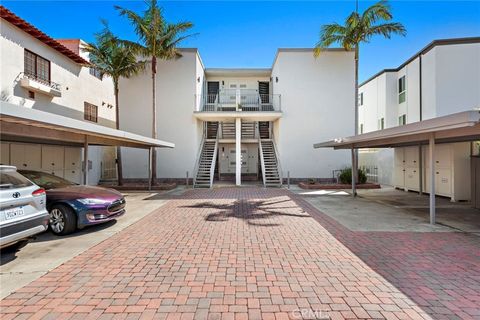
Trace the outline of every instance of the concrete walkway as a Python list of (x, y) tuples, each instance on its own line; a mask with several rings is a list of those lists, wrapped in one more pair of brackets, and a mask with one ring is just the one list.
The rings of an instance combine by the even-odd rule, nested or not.
[(172, 199), (164, 205), (138, 222), (70, 260), (4, 299), (0, 302), (2, 318), (89, 319), (136, 318), (149, 319), (247, 319), (316, 319), (373, 318), (402, 319), (474, 319), (480, 317), (480, 245), (477, 237), (451, 232), (353, 232), (319, 211), (301, 197), (283, 189), (243, 188), (220, 188), (222, 189), (189, 191), (182, 195), (158, 196), (150, 199)]

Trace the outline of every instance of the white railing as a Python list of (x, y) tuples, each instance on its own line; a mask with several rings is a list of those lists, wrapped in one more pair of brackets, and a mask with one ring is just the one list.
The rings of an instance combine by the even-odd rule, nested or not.
[(274, 146), (275, 153), (277, 160), (277, 168), (280, 180), (280, 184), (283, 185), (283, 171), (281, 166), (280, 157), (278, 151), (278, 149), (273, 132), (273, 129), (271, 133), (272, 142)]
[(201, 140), (199, 149), (197, 153), (196, 163), (195, 163), (193, 175), (193, 187), (195, 187), (196, 181), (197, 176), (199, 168), (201, 156), (203, 149), (205, 139), (203, 134)]
[(219, 134), (217, 130), (217, 136), (216, 138), (214, 152), (211, 165), (210, 172), (210, 188), (212, 188), (213, 184), (214, 174), (216, 163), (217, 154), (218, 150), (218, 146)]
[[(261, 166), (263, 183), (264, 187), (266, 187), (266, 181), (265, 166), (262, 146), (261, 139), (259, 138), (258, 140), (260, 157), (261, 162)], [(258, 137), (260, 137), (259, 129), (257, 126), (256, 132)]]
[(215, 94), (211, 94), (195, 95), (195, 110), (198, 111), (210, 112), (233, 111), (267, 112), (272, 111), (281, 111), (281, 96), (278, 94), (260, 94), (255, 90), (241, 89), (224, 89)]

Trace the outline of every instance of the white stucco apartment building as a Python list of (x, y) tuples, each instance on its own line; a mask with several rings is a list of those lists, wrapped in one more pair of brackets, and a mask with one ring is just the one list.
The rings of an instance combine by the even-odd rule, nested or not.
[[(397, 68), (383, 70), (360, 85), (359, 92), (359, 132), (366, 133), (452, 114), (475, 109), (480, 107), (480, 38), (460, 38), (433, 41)], [(365, 166), (370, 170), (375, 166), (378, 171), (378, 179), (380, 183), (391, 185), (401, 189), (419, 191), (420, 187), (428, 193), (429, 187), (429, 177), (427, 173), (428, 156), (424, 146), (389, 149), (380, 149), (360, 150), (359, 164)], [(454, 200), (470, 200), (470, 156), (478, 153), (478, 143), (463, 142), (438, 145), (436, 152), (436, 193)]]
[[(244, 181), (259, 181), (268, 186), (278, 185), (289, 176), (293, 180), (315, 178), (332, 178), (332, 171), (349, 166), (349, 152), (321, 151), (313, 150), (312, 145), (319, 136), (324, 138), (352, 134), (354, 126), (354, 66), (353, 53), (335, 49), (325, 51), (319, 58), (314, 59), (312, 49), (279, 49), (270, 68), (254, 69), (228, 69), (204, 68), (198, 49), (181, 49), (181, 59), (159, 62), (157, 80), (158, 135), (176, 144), (175, 150), (163, 150), (158, 152), (158, 179), (184, 182), (188, 174), (197, 186), (210, 186), (216, 180), (230, 180), (239, 185)], [(122, 129), (145, 135), (151, 133), (151, 75), (148, 70), (145, 73), (120, 82), (120, 100), (123, 106), (120, 111), (120, 123)], [(126, 150), (122, 154), (126, 179), (146, 178), (147, 153), (139, 150)]]
[[(80, 49), (85, 43), (80, 40), (57, 40), (50, 37), (4, 7), (0, 6), (0, 104), (1, 118), (0, 163), (14, 165), (19, 169), (45, 171), (81, 184), (85, 179), (83, 163), (88, 169), (88, 183), (97, 184), (103, 175), (110, 173), (101, 165), (114, 162), (115, 156), (115, 147), (98, 146), (121, 144), (127, 140), (137, 146), (133, 141), (142, 137), (132, 136), (125, 140), (126, 134), (114, 129), (116, 121), (115, 116), (113, 83), (110, 78), (101, 76), (97, 71), (89, 66), (87, 54)], [(87, 153), (88, 161), (84, 161), (84, 139), (90, 138), (91, 145)], [(115, 170), (111, 175), (116, 176)]]

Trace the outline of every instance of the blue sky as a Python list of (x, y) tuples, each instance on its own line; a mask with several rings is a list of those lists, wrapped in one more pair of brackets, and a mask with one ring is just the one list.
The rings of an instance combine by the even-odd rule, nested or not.
[[(329, 1), (288, 2), (284, 1), (244, 2), (222, 1), (179, 1), (161, 2), (168, 20), (174, 22), (186, 20), (191, 21), (195, 24), (194, 32), (200, 34), (184, 42), (183, 47), (198, 47), (206, 67), (271, 67), (276, 49), (280, 47), (312, 47), (317, 40), (320, 27), (324, 23), (341, 22), (354, 8), (354, 1)], [(360, 66), (360, 80), (364, 80), (380, 70), (386, 68), (396, 67), (434, 39), (458, 37), (480, 36), (480, 1), (391, 1), (395, 20), (404, 23), (408, 33), (406, 37), (396, 36), (389, 40), (378, 37), (362, 47)], [(115, 4), (135, 10), (141, 10), (145, 7), (143, 1), (2, 1), (2, 4), (43, 31), (55, 38), (80, 38), (92, 42), (94, 33), (101, 29), (100, 18), (107, 19), (113, 31), (123, 38), (135, 39), (135, 35), (125, 19), (119, 16), (113, 7)], [(368, 1), (360, 1), (360, 11), (374, 2)]]

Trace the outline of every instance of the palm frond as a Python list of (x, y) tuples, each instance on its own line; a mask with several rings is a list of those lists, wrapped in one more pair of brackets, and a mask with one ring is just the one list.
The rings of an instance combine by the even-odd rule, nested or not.
[(361, 22), (366, 26), (370, 26), (379, 21), (390, 21), (393, 17), (390, 6), (386, 0), (382, 0), (367, 8), (364, 12), (361, 17)]
[(384, 23), (384, 24), (373, 26), (368, 30), (365, 34), (364, 40), (367, 41), (374, 35), (381, 35), (388, 39), (390, 39), (392, 34), (397, 34), (403, 36), (407, 35), (406, 34), (406, 30), (404, 26), (402, 24), (398, 23)]

